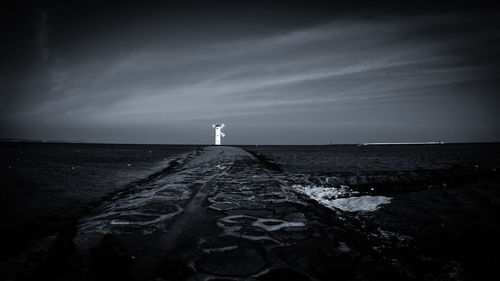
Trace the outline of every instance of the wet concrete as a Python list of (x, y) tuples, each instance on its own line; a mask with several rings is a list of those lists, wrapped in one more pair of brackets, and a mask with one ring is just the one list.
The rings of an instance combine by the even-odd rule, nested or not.
[(355, 254), (341, 239), (347, 232), (328, 230), (328, 225), (340, 220), (332, 212), (282, 186), (280, 177), (253, 155), (241, 149), (232, 147), (208, 147), (185, 156), (172, 172), (149, 180), (123, 194), (119, 194), (79, 221), (74, 239), (76, 250), (72, 258), (80, 280), (100, 280), (109, 279), (114, 275), (126, 280), (189, 280), (232, 279), (271, 279), (275, 276), (288, 276), (299, 280), (322, 279), (333, 273), (329, 263), (335, 261), (334, 271), (341, 269), (344, 276), (355, 276), (352, 258)]

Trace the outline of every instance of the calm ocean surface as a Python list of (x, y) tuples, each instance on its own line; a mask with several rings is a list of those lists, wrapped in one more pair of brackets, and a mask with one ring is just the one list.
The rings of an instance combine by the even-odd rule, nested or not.
[[(168, 166), (169, 161), (174, 159), (177, 155), (194, 150), (197, 146), (173, 145), (140, 145), (118, 144), (83, 144), (61, 143), (0, 143), (1, 156), (0, 161), (0, 207), (1, 231), (5, 239), (0, 242), (3, 249), (10, 249), (14, 251), (25, 242), (31, 239), (38, 239), (46, 233), (56, 230), (64, 221), (78, 215), (86, 205), (93, 202), (133, 181), (141, 179)], [(4, 250), (3, 255), (10, 251)]]
[[(346, 186), (360, 195), (379, 196), (370, 198), (391, 198), (391, 202), (374, 212), (351, 216), (360, 224), (350, 228), (351, 233), (370, 233), (363, 238), (374, 244), (373, 250), (381, 254), (389, 263), (393, 263), (402, 269), (411, 268), (422, 276), (413, 278), (424, 280), (492, 280), (493, 276), (500, 276), (500, 244), (498, 240), (500, 233), (500, 144), (447, 144), (439, 145), (334, 146), (251, 146), (244, 147), (279, 165), (290, 184), (320, 203), (331, 203), (325, 190), (343, 191), (338, 186)], [(407, 280), (402, 276), (394, 275), (393, 280)]]
[(487, 144), (456, 144), (434, 145), (374, 145), (360, 146), (354, 145), (312, 146), (243, 146), (243, 148), (268, 156), (280, 165), (283, 170), (293, 173), (311, 172), (316, 173), (347, 173), (397, 171), (407, 171), (427, 169), (431, 170), (452, 168), (456, 166), (468, 167), (478, 165), (482, 167), (500, 167), (500, 144), (489, 143)]

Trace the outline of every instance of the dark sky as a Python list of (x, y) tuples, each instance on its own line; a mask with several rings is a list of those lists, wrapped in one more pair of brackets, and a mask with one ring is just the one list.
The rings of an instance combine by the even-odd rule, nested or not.
[(0, 138), (10, 138), (131, 143), (212, 143), (212, 123), (226, 123), (226, 144), (326, 144), (332, 140), (336, 143), (420, 141), (470, 142), (479, 141), (500, 141), (500, 11), (485, 3), (476, 1), (435, 1), (409, 5), (406, 1), (373, 4), (369, 1), (339, 2), (288, 1), (245, 4), (240, 1), (173, 2), (158, 4), (127, 2), (112, 5), (89, 1), (66, 3), (71, 1), (21, 2), (13, 6), (2, 6), (2, 35), (0, 79)]

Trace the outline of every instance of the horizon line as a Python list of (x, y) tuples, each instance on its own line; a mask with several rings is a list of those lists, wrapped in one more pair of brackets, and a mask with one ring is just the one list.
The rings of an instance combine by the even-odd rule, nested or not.
[[(436, 145), (459, 144), (495, 144), (500, 143), (500, 141), (479, 141), (457, 142), (431, 141), (426, 142), (381, 142), (359, 143), (335, 143), (313, 144), (241, 144), (223, 144), (220, 146), (340, 146), (344, 145), (363, 146), (395, 145)], [(43, 143), (66, 144), (98, 144), (121, 145), (175, 145), (198, 146), (216, 146), (212, 143), (144, 143), (120, 142), (103, 142), (81, 141), (48, 140), (16, 139), (18, 138), (0, 138), (0, 142), (5, 143)]]

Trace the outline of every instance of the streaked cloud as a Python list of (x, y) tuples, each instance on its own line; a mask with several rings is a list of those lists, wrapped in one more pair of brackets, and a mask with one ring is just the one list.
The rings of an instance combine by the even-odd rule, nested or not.
[[(164, 40), (144, 41), (139, 49), (135, 41), (144, 39), (140, 32), (133, 32), (119, 42), (134, 42), (133, 47), (121, 46), (119, 52), (111, 54), (102, 51), (107, 45), (107, 40), (98, 36), (85, 47), (64, 49), (48, 57), (46, 23), (40, 32), (40, 48), (48, 67), (28, 75), (27, 80), (37, 81), (38, 89), (28, 87), (18, 94), (27, 96), (22, 111), (5, 108), (1, 119), (17, 122), (26, 127), (51, 124), (89, 128), (124, 126), (132, 133), (125, 141), (134, 141), (134, 128), (138, 126), (177, 128), (183, 123), (200, 130), (209, 123), (221, 121), (243, 127), (265, 122), (269, 134), (273, 135), (272, 128), (295, 122), (315, 126), (317, 138), (325, 138), (325, 132), (342, 129), (343, 124), (350, 124), (360, 130), (358, 134), (345, 136), (345, 142), (379, 141), (361, 131), (365, 127), (415, 125), (432, 127), (440, 110), (463, 107), (466, 101), (460, 88), (460, 84), (499, 81), (499, 69), (481, 56), (481, 52), (498, 55), (499, 51), (473, 46), (479, 41), (500, 40), (495, 27), (477, 24), (478, 18), (456, 14), (442, 14), (410, 17), (392, 17), (374, 20), (347, 20), (343, 19), (276, 32), (251, 32), (235, 39), (218, 36), (217, 40), (209, 39), (188, 40), (179, 34), (182, 30), (172, 34), (158, 26), (151, 26), (150, 36), (168, 38)], [(464, 120), (461, 112), (449, 113), (440, 121), (443, 126), (460, 126)], [(497, 98), (491, 99), (491, 93), (499, 89), (494, 87), (483, 88), (474, 95), (484, 95), (479, 103), (499, 103)], [(475, 121), (491, 127), (499, 114), (490, 112)], [(477, 33), (462, 34), (448, 28), (455, 26), (475, 26)], [(447, 136), (452, 140), (472, 140), (478, 136), (469, 135), (464, 127), (463, 135)], [(276, 134), (276, 142), (303, 143), (303, 139), (291, 140)], [(401, 138), (396, 130), (381, 141), (389, 141)], [(420, 129), (425, 139), (434, 137), (426, 130)], [(441, 109), (433, 105), (437, 100), (447, 104)], [(168, 140), (168, 134), (157, 134), (154, 138)], [(469, 49), (479, 52), (471, 55), (459, 52)], [(415, 108), (406, 112), (398, 112), (397, 107), (404, 109)], [(41, 91), (39, 98), (34, 98), (34, 91)], [(475, 108), (471, 110), (475, 115), (481, 108)], [(198, 142), (187, 137), (184, 142)], [(205, 31), (200, 26), (198, 36)]]

